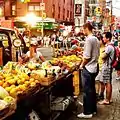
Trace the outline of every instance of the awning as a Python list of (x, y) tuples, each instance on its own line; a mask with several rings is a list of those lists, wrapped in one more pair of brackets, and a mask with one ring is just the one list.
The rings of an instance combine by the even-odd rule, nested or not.
[[(48, 17), (43, 20), (42, 21), (42, 17), (37, 17), (37, 22), (55, 22), (55, 19), (53, 18), (48, 18)], [(24, 18), (25, 17), (17, 17), (13, 20), (16, 22), (19, 21), (26, 22)]]

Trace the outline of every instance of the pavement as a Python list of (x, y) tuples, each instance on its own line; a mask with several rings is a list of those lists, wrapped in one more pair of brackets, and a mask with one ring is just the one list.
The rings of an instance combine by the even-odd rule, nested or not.
[[(116, 81), (115, 79), (116, 77), (116, 73), (114, 70), (113, 77), (113, 93), (112, 97), (113, 103), (112, 103), (109, 105), (98, 105), (98, 111), (97, 115), (93, 116), (94, 117), (89, 120), (120, 120), (120, 95), (119, 91), (120, 87), (120, 81)], [(78, 108), (72, 111), (69, 110), (64, 113), (60, 116), (58, 120), (80, 120), (78, 117), (77, 119), (77, 114), (82, 112), (82, 106), (78, 104), (77, 107)], [(53, 58), (51, 57), (52, 55), (51, 48), (40, 48), (40, 50), (43, 55), (47, 59)], [(82, 92), (78, 99), (82, 102)], [(84, 120), (84, 119), (80, 119), (82, 120)]]

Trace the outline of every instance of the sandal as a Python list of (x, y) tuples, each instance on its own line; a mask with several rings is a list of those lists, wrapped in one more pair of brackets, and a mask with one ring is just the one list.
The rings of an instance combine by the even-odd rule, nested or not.
[(110, 99), (110, 103), (113, 103), (112, 99), (111, 101)]
[(109, 102), (105, 100), (98, 102), (99, 105), (110, 105), (110, 102)]

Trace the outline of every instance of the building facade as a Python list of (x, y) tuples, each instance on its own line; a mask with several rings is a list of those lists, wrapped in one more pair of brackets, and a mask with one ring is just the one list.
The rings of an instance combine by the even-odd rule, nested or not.
[(95, 16), (95, 10), (98, 5), (98, 0), (89, 0), (89, 5), (90, 9), (89, 14), (91, 16)]
[(88, 9), (89, 11), (88, 5), (89, 7), (88, 1), (90, 0), (75, 0), (74, 7), (74, 14), (75, 24), (76, 28), (78, 25), (78, 27), (83, 26), (83, 25), (86, 21), (87, 15), (88, 17)]
[[(64, 23), (68, 24), (66, 23), (71, 23), (71, 25), (74, 21), (74, 1), (72, 0), (43, 0), (45, 4), (45, 8), (44, 12), (46, 13), (46, 17), (49, 18), (54, 18), (56, 22)], [(27, 3), (23, 3), (19, 0), (1, 0), (1, 1), (4, 5), (4, 10), (3, 10), (4, 12), (3, 17), (4, 15), (5, 19), (15, 19), (17, 18), (27, 16), (25, 15), (31, 12), (35, 13), (39, 18), (40, 16), (41, 18), (42, 14), (40, 7), (40, 3), (42, 3), (42, 0), (29, 0), (31, 1)]]

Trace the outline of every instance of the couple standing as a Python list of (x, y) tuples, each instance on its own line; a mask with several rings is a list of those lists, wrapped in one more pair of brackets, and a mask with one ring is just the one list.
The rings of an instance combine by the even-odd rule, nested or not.
[[(92, 118), (93, 115), (97, 113), (96, 96), (95, 83), (95, 79), (99, 71), (99, 67), (98, 62), (100, 47), (100, 43), (96, 37), (92, 34), (93, 27), (90, 23), (86, 23), (83, 27), (84, 29), (84, 33), (87, 37), (86, 38), (84, 49), (84, 55), (83, 53), (84, 58), (82, 63), (80, 67), (81, 70), (82, 68), (82, 74), (83, 92), (83, 113), (79, 114), (78, 117), (81, 118)], [(103, 39), (106, 44), (106, 46), (103, 57), (104, 61), (103, 65), (104, 67), (102, 71), (105, 72), (103, 76), (103, 79), (105, 79), (105, 84), (107, 89), (106, 90), (107, 95), (105, 100), (103, 101), (106, 102), (110, 102), (112, 90), (112, 86), (111, 82), (112, 78), (112, 70), (111, 66), (112, 60), (111, 59), (115, 59), (114, 58), (114, 47), (111, 45), (109, 45), (111, 41), (112, 37), (112, 35), (110, 32), (106, 32), (104, 35)], [(112, 58), (110, 59), (109, 59), (110, 56)]]

